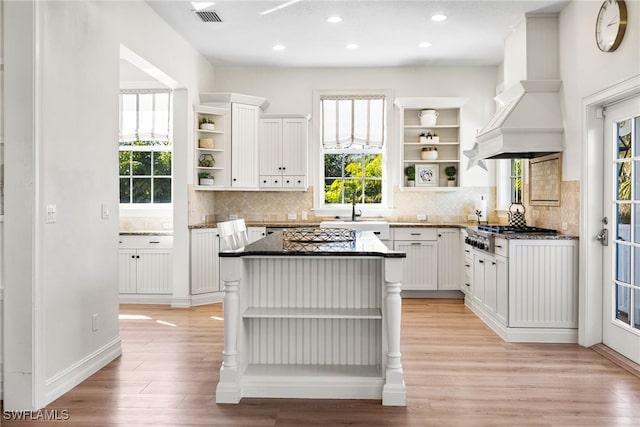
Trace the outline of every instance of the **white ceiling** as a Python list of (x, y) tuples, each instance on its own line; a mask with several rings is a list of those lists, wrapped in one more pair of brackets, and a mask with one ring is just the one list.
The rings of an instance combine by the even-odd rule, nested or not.
[[(258, 13), (289, 1), (285, 0), (270, 1), (219, 0), (207, 10), (215, 10), (223, 22), (204, 23), (195, 14), (190, 1), (145, 0), (156, 12), (215, 66), (328, 67), (445, 66), (473, 66), (496, 65), (502, 61), (504, 37), (523, 19), (525, 12), (552, 12), (561, 10), (567, 2), (558, 0), (540, 1), (503, 0), (499, 1), (411, 0), (407, 1), (389, 0), (304, 0), (266, 15)], [(448, 19), (442, 22), (433, 22), (430, 17), (437, 13), (447, 14)], [(342, 17), (344, 21), (331, 25), (325, 19), (335, 15)], [(275, 52), (272, 48), (276, 44), (285, 45), (285, 50)], [(349, 43), (357, 43), (359, 47), (353, 50), (344, 48)], [(427, 41), (433, 46), (421, 49), (418, 44)]]

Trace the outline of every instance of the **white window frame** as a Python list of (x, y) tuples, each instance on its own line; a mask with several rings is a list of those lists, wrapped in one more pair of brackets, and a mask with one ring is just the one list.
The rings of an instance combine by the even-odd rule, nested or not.
[[(511, 202), (512, 185), (511, 180), (511, 159), (500, 159), (496, 161), (496, 189), (497, 197), (496, 204), (498, 215), (501, 217), (505, 217), (508, 212)], [(523, 198), (522, 203), (525, 203), (524, 196), (524, 189), (527, 178), (528, 162), (523, 157), (522, 162), (522, 168)]]
[[(148, 146), (150, 147), (141, 146), (137, 147), (133, 146), (120, 146), (118, 143), (119, 151), (137, 151), (160, 152), (167, 151), (172, 153), (171, 176), (171, 203), (119, 203), (119, 209), (121, 217), (158, 217), (171, 216), (173, 213), (173, 200), (175, 193), (173, 186), (174, 184), (174, 148), (173, 144), (168, 146)], [(153, 88), (122, 88), (120, 93), (137, 93), (141, 94), (150, 93), (169, 93), (170, 100), (169, 103), (169, 139), (172, 140), (171, 133), (172, 135), (173, 95), (171, 89), (151, 87)], [(120, 106), (120, 115), (122, 115), (122, 106)], [(152, 174), (151, 179), (154, 179)]]
[[(351, 217), (351, 204), (324, 204), (324, 152), (322, 141), (321, 117), (322, 115), (321, 98), (325, 96), (362, 96), (381, 95), (385, 97), (385, 114), (386, 122), (384, 126), (384, 144), (380, 150), (383, 156), (382, 165), (382, 200), (380, 204), (358, 204), (357, 207), (364, 217), (379, 217), (388, 215), (392, 212), (393, 200), (393, 184), (390, 177), (394, 176), (393, 166), (395, 162), (391, 155), (394, 151), (395, 142), (390, 130), (393, 129), (393, 92), (387, 89), (369, 90), (314, 90), (313, 95), (313, 131), (310, 151), (311, 159), (310, 182), (316, 183), (316, 191), (314, 191), (314, 204), (313, 211), (316, 216), (330, 216)], [(370, 154), (374, 154), (376, 150), (372, 149)]]

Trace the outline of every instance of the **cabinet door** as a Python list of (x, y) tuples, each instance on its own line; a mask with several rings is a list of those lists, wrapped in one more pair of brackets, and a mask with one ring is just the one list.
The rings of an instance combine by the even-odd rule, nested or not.
[(479, 304), (483, 303), (484, 299), (485, 289), (485, 269), (486, 263), (484, 257), (478, 254), (474, 253), (473, 257), (474, 261), (473, 268), (473, 288), (472, 293), (474, 302)]
[(496, 274), (497, 268), (495, 259), (492, 257), (486, 257), (485, 260), (484, 294), (484, 300), (483, 302), (486, 308), (492, 313), (496, 313), (497, 303), (497, 291)]
[(195, 230), (191, 230), (191, 294), (200, 294), (210, 292), (216, 292), (220, 290), (219, 266), (219, 238), (217, 229), (209, 229)]
[(402, 290), (437, 290), (437, 241), (431, 241), (413, 242), (411, 241), (394, 241), (394, 249), (405, 252), (407, 256), (404, 261), (404, 276), (402, 286)]
[(231, 159), (232, 171), (231, 169), (232, 179), (231, 186), (239, 188), (258, 188), (258, 164), (257, 137), (259, 121), (259, 107), (250, 105), (232, 103), (232, 154)]
[(247, 228), (248, 238), (248, 242), (251, 243), (261, 239), (266, 236), (266, 227), (249, 227)]
[(134, 249), (119, 249), (119, 293), (136, 293), (136, 279), (137, 251)]
[(283, 174), (291, 176), (300, 175), (306, 175), (307, 169), (307, 154), (306, 156), (308, 135), (307, 124), (307, 120), (300, 118), (282, 119), (282, 160)]
[(438, 229), (438, 290), (460, 290), (460, 274), (461, 270), (460, 266), (462, 261), (463, 255), (460, 246), (460, 238), (458, 229)]
[(278, 175), (283, 173), (282, 170), (283, 165), (282, 158), (282, 127), (283, 123), (282, 119), (260, 119), (259, 142), (259, 167), (260, 175)]
[(137, 282), (137, 293), (142, 294), (172, 294), (172, 250), (166, 249), (138, 249), (137, 268), (136, 276)]
[(495, 313), (497, 318), (501, 321), (503, 325), (507, 326), (508, 322), (508, 278), (508, 259), (502, 256), (496, 255), (496, 309)]

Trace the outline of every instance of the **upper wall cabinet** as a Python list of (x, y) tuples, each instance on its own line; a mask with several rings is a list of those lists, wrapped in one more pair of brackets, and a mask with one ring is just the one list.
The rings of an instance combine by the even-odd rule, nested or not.
[[(421, 190), (432, 190), (455, 189), (461, 186), (461, 158), (462, 154), (460, 112), (467, 99), (465, 98), (408, 97), (395, 99), (395, 104), (399, 111), (399, 137), (402, 159), (401, 170), (404, 178), (400, 180), (404, 188), (410, 187)], [(406, 179), (415, 176), (414, 180)], [(408, 173), (412, 168), (414, 173)]]
[[(254, 190), (258, 189), (258, 132), (260, 113), (269, 105), (265, 98), (231, 93), (200, 93), (200, 101), (210, 107), (224, 108), (230, 111), (230, 123), (227, 127), (229, 145), (225, 150), (224, 175), (225, 179), (221, 187), (214, 183), (211, 189), (223, 189)], [(202, 184), (197, 189), (203, 189)], [(199, 157), (195, 161), (199, 163)]]
[(261, 189), (300, 189), (304, 190), (307, 186), (307, 160), (308, 128), (309, 116), (299, 115), (263, 115), (260, 120), (259, 131), (259, 185)]

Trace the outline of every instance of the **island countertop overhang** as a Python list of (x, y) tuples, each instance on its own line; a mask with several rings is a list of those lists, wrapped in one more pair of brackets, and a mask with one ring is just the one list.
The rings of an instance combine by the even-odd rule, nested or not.
[(326, 257), (338, 256), (345, 257), (370, 257), (393, 258), (405, 258), (407, 253), (400, 251), (395, 251), (388, 248), (376, 237), (374, 233), (365, 231), (356, 233), (355, 242), (333, 242), (301, 245), (297, 248), (293, 245), (287, 245), (281, 231), (271, 234), (255, 242), (245, 246), (243, 250), (232, 252), (219, 252), (220, 257), (276, 256), (286, 256), (297, 257), (301, 256)]

